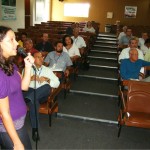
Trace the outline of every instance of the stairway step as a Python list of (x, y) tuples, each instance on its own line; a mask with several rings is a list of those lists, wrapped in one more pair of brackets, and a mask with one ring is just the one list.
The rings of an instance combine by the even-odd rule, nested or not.
[(90, 79), (90, 77), (93, 78), (104, 78), (110, 80), (117, 80), (118, 76), (117, 70), (116, 69), (108, 68), (104, 68), (90, 67), (88, 71), (86, 71), (80, 70), (79, 72), (79, 76), (89, 77)]
[(103, 57), (107, 59), (107, 58), (110, 59), (108, 58), (112, 59), (111, 58), (114, 60), (117, 60), (117, 54), (113, 53), (101, 52), (102, 53), (96, 52), (90, 52), (88, 57), (93, 57), (91, 56), (96, 57)]
[(99, 47), (95, 47), (93, 46), (91, 50), (92, 52), (92, 50), (103, 51), (108, 51), (117, 52), (117, 49), (115, 48), (111, 48)]
[(117, 54), (117, 51), (113, 51), (109, 50), (111, 51), (107, 50), (92, 50), (94, 49), (90, 50), (90, 52), (105, 53), (108, 53)]
[(74, 82), (73, 83), (71, 89), (71, 90), (76, 91), (80, 91), (81, 93), (83, 92), (92, 93), (90, 94), (95, 93), (96, 93), (104, 95), (107, 95), (112, 97), (113, 96), (117, 96), (118, 94), (118, 87), (117, 83), (118, 83), (117, 81), (109, 80), (100, 79), (88, 78), (88, 81), (87, 78), (82, 77), (78, 77), (78, 79)]
[(106, 44), (110, 45), (108, 44), (117, 45), (117, 42), (115, 41), (108, 41), (100, 40), (96, 40), (95, 43), (98, 44)]
[(98, 36), (108, 37), (117, 38), (117, 36), (113, 34), (109, 33), (99, 33)]
[(97, 37), (97, 40), (102, 40), (107, 41), (105, 40), (110, 41), (115, 41), (116, 42), (117, 41), (116, 38), (107, 37), (103, 37), (99, 36), (101, 37)]
[(117, 121), (118, 109), (117, 102), (117, 98), (106, 97), (100, 96), (80, 94), (72, 93), (72, 92), (68, 94), (66, 99), (59, 103), (59, 99), (58, 101), (59, 105), (59, 112), (62, 116), (63, 114), (67, 116), (68, 115), (72, 117), (77, 117), (81, 119), (90, 118), (94, 120), (107, 120), (107, 123), (111, 121)]
[(117, 46), (115, 45), (103, 45), (95, 44), (92, 46), (102, 48), (110, 48), (117, 49)]
[(105, 66), (116, 67), (117, 69), (118, 65), (118, 62), (116, 60), (101, 58), (102, 59), (98, 58), (89, 58), (90, 64), (91, 65)]

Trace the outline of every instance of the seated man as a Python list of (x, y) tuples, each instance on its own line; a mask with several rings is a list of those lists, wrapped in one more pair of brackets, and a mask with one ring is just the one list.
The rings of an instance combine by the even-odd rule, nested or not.
[[(52, 86), (52, 88), (56, 88), (60, 85), (59, 80), (55, 75), (49, 68), (42, 65), (43, 63), (43, 57), (41, 53), (39, 52), (35, 53), (34, 54), (35, 61), (34, 63), (36, 67), (36, 75), (34, 69), (32, 69), (31, 74), (31, 80), (30, 84), (29, 89), (27, 92), (23, 92), (24, 98), (26, 102), (28, 102), (29, 107), (30, 111), (29, 110), (31, 123), (32, 129), (32, 138), (35, 142), (36, 138), (36, 136), (35, 134), (37, 130), (37, 127), (35, 113), (35, 108), (34, 103), (36, 104), (37, 112), (37, 120), (39, 125), (39, 119), (38, 114), (39, 104), (44, 102), (47, 101), (49, 94), (50, 96), (50, 90)], [(35, 80), (36, 82), (36, 88), (35, 85)], [(39, 139), (39, 135), (37, 138)], [(33, 98), (37, 97), (36, 98), (36, 99)], [(34, 95), (35, 94), (37, 95)]]
[(122, 37), (123, 36), (127, 35), (126, 34), (127, 26), (123, 26), (122, 31), (123, 29), (123, 31), (119, 33), (118, 40), (119, 41)]
[(80, 35), (79, 37), (79, 28), (74, 28), (73, 32), (73, 36), (71, 38), (73, 39), (73, 43), (79, 48), (81, 56), (82, 54), (83, 56), (86, 46), (86, 44), (84, 40)]
[(132, 29), (128, 28), (126, 31), (126, 34), (120, 38), (119, 42), (118, 40), (119, 48), (124, 48), (128, 46), (129, 42), (129, 40), (133, 37), (132, 34)]
[[(143, 60), (139, 59), (138, 58), (138, 53), (137, 49), (133, 48), (134, 49), (130, 49), (129, 54), (129, 58), (127, 59), (123, 59), (121, 62), (120, 69), (120, 73), (123, 80), (127, 80), (134, 79), (138, 80), (139, 79), (139, 75), (141, 67), (150, 66), (150, 62), (147, 62)], [(148, 78), (142, 80), (144, 81), (148, 81), (149, 76)]]
[(66, 52), (63, 52), (63, 43), (61, 41), (57, 41), (55, 44), (55, 51), (53, 51), (49, 53), (48, 54), (45, 59), (44, 62), (44, 63), (46, 66), (50, 66), (48, 67), (53, 71), (57, 71), (62, 73), (62, 75), (66, 74), (67, 77), (69, 74), (69, 69), (71, 65), (72, 67), (72, 62), (69, 56)]
[(39, 51), (41, 52), (44, 57), (50, 52), (54, 50), (53, 46), (52, 45), (48, 40), (48, 33), (43, 33), (42, 38), (42, 42), (38, 43), (37, 43), (35, 48)]
[(142, 51), (137, 48), (138, 46), (137, 40), (135, 38), (131, 38), (129, 41), (129, 47), (122, 50), (120, 54), (118, 60), (119, 62), (119, 64), (122, 59), (126, 59), (129, 58), (129, 53), (130, 49), (136, 48), (138, 52), (138, 59), (140, 59), (144, 60), (144, 57)]
[(144, 32), (143, 31), (142, 36), (143, 37), (139, 38), (138, 46), (141, 48), (144, 44), (145, 42), (148, 38), (148, 33), (146, 32)]
[(25, 50), (27, 53), (31, 53), (32, 56), (34, 53), (35, 53), (39, 51), (37, 50), (33, 47), (33, 43), (32, 39), (28, 38), (24, 41), (24, 46)]

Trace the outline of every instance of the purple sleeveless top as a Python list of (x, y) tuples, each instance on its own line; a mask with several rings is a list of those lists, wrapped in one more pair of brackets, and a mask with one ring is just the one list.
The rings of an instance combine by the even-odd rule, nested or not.
[[(14, 122), (25, 116), (27, 111), (26, 105), (24, 101), (21, 89), (21, 79), (17, 71), (18, 71), (18, 69), (14, 64), (14, 74), (12, 76), (8, 76), (3, 72), (1, 68), (0, 69), (0, 99), (4, 98), (8, 96), (9, 100), (10, 113), (13, 120), (13, 122)], [(1, 118), (0, 117), (0, 122), (1, 126), (3, 124)]]

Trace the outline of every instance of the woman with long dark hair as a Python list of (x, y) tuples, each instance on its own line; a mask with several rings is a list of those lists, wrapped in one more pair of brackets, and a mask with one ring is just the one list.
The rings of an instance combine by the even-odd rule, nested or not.
[(28, 90), (29, 85), (30, 81), (30, 73), (33, 62), (34, 64), (34, 59), (30, 54), (24, 59), (25, 63), (25, 74), (22, 78), (20, 74), (19, 75), (18, 69), (14, 63), (13, 62), (13, 56), (16, 56), (17, 52), (17, 46), (18, 44), (15, 38), (15, 35), (11, 28), (3, 26), (0, 26), (0, 145), (2, 149), (12, 149), (17, 150), (32, 149), (28, 134), (24, 126), (24, 123), (27, 110), (26, 109), (26, 105), (23, 98), (22, 94), (22, 90)]

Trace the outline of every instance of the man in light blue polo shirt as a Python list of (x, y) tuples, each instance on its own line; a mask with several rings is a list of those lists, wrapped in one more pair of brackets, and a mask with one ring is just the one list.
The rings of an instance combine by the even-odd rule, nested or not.
[(129, 44), (129, 40), (133, 37), (132, 34), (132, 29), (128, 28), (126, 32), (126, 35), (122, 36), (121, 39), (120, 38), (118, 45), (119, 43), (119, 48), (124, 48), (128, 46)]
[(72, 62), (69, 56), (66, 52), (63, 52), (63, 43), (61, 41), (57, 41), (54, 46), (55, 46), (55, 51), (53, 51), (49, 53), (48, 54), (45, 59), (44, 62), (45, 65), (49, 67), (52, 71), (58, 71), (63, 72), (67, 75), (69, 74), (69, 70), (67, 70), (71, 67), (69, 66), (72, 66)]

